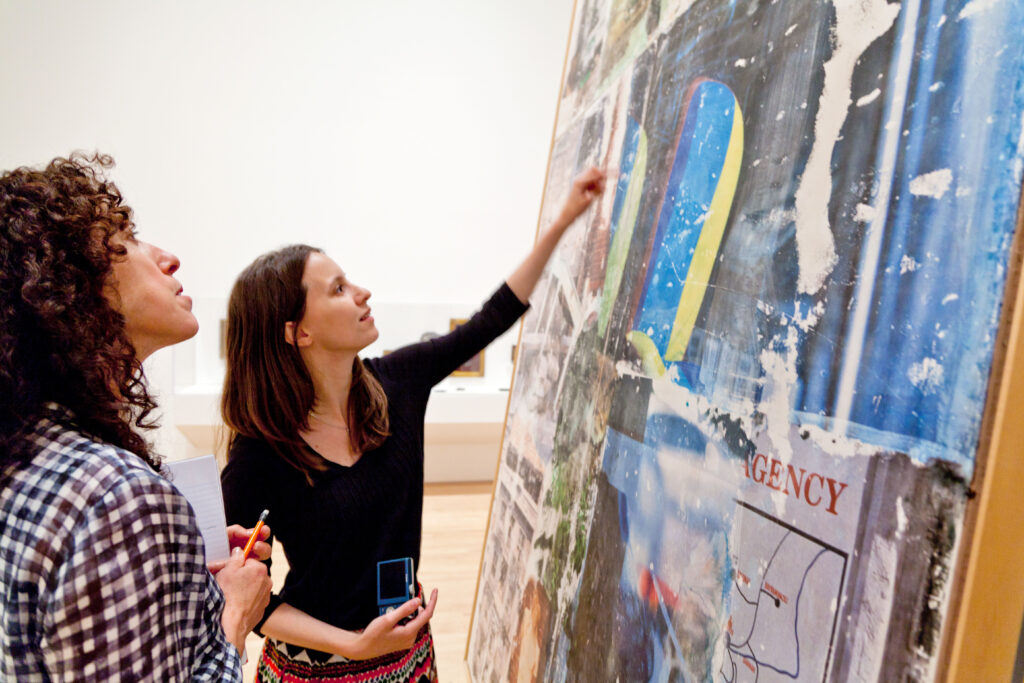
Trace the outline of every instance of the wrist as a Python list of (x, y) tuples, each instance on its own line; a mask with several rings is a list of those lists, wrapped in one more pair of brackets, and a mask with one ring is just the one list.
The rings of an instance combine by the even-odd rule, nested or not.
[(338, 633), (335, 639), (335, 645), (333, 651), (349, 659), (365, 659), (364, 653), (366, 649), (365, 642), (365, 633), (348, 631), (343, 629), (337, 629)]
[(563, 209), (557, 216), (549, 228), (553, 232), (560, 234), (565, 232), (575, 219), (575, 215), (572, 215), (567, 209)]
[(221, 618), (222, 628), (228, 641), (232, 643), (238, 649), (240, 653), (244, 652), (244, 644), (248, 631), (244, 622), (244, 617), (242, 613), (227, 606), (226, 605)]

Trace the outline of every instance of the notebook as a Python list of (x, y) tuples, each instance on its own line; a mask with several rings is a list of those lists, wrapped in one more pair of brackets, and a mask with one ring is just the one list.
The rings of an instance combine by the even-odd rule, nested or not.
[(228, 558), (230, 552), (226, 530), (226, 520), (218, 466), (214, 454), (209, 454), (185, 460), (165, 462), (163, 466), (166, 476), (190, 503), (196, 516), (198, 525), (203, 537), (207, 563)]

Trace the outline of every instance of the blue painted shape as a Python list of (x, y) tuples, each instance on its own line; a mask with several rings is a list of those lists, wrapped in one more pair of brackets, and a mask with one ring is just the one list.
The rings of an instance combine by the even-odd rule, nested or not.
[(736, 98), (727, 86), (716, 81), (704, 80), (695, 85), (683, 113), (684, 118), (654, 240), (648, 272), (632, 328), (647, 334), (664, 357), (667, 348), (685, 280), (701, 230), (718, 186), (733, 130), (733, 120), (737, 113)]

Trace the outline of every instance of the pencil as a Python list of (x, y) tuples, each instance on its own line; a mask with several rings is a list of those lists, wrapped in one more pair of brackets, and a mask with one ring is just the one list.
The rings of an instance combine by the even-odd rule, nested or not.
[(261, 514), (254, 529), (243, 550), (243, 562), (247, 559), (259, 536), (261, 530), (269, 513), (268, 509), (264, 509)]

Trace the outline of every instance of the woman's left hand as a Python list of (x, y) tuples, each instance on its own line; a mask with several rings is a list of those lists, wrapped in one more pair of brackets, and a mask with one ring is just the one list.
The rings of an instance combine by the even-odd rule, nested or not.
[[(433, 614), (437, 600), (437, 590), (433, 589), (429, 602), (423, 605), (421, 598), (415, 598), (403, 604), (394, 610), (373, 620), (357, 638), (356, 651), (348, 656), (353, 659), (371, 659), (390, 652), (409, 650), (415, 643), (418, 633), (429, 621)], [(408, 617), (409, 621), (403, 624), (398, 623)]]
[[(253, 547), (250, 557), (260, 561), (264, 561), (270, 558), (272, 549), (270, 544), (264, 541), (270, 537), (270, 527), (265, 525), (261, 530), (259, 538)], [(226, 528), (230, 548), (244, 548), (254, 528), (246, 529), (237, 523)], [(212, 574), (216, 574), (227, 564), (227, 560), (220, 560), (208, 563), (208, 569)]]

